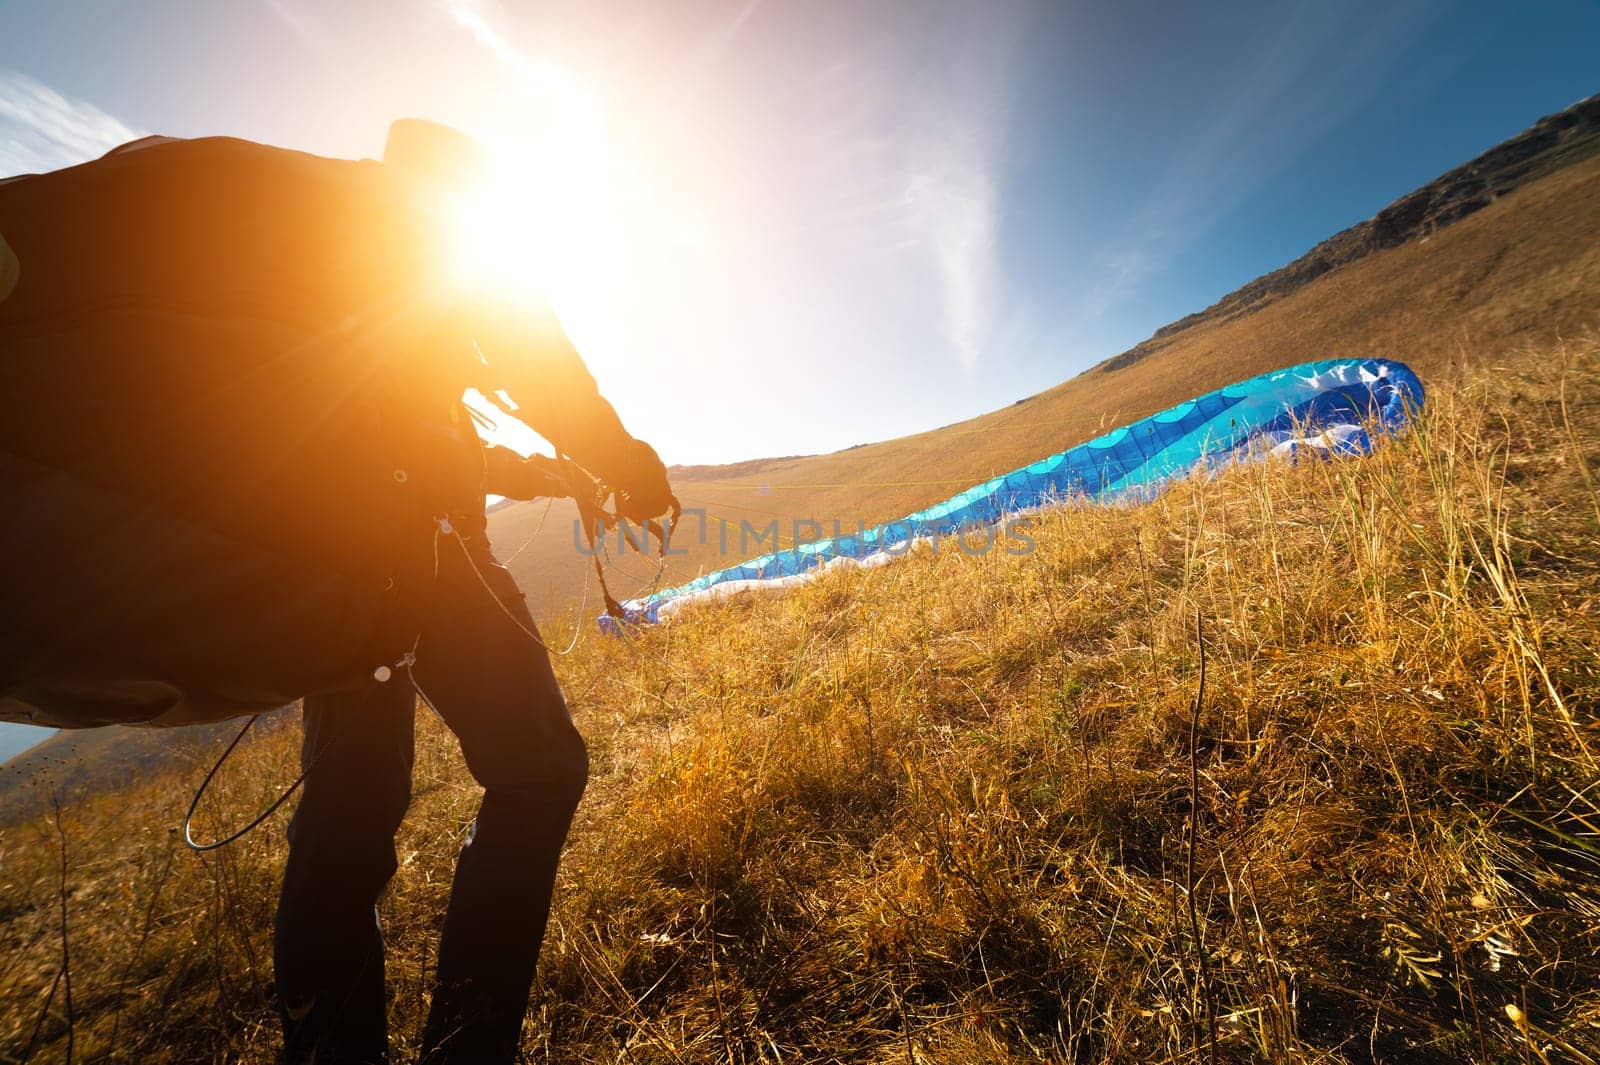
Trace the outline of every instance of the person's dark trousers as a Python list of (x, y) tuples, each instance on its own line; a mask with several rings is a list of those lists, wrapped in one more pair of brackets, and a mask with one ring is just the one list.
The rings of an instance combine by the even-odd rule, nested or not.
[[(588, 761), (530, 617), (510, 575), (494, 562), (480, 530), (470, 540), (441, 535), (436, 597), (416, 653), (414, 684), (459, 738), (469, 769), (485, 791), (475, 824), (460, 855), (438, 951), (437, 984), (424, 1035), (423, 1059), (431, 1065), (510, 1062), (514, 1058), (550, 904), (559, 853), (586, 781)], [(303, 761), (311, 768), (289, 834), (290, 850), (277, 917), (276, 962), (287, 1062), (388, 1062), (382, 940), (374, 904), (397, 866), (392, 840), (409, 800), (413, 751), (414, 691), (402, 671), (387, 683), (305, 700)]]

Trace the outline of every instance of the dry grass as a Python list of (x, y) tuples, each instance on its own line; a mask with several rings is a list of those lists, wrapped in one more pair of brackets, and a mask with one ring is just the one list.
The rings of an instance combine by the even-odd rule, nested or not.
[[(1365, 460), (1299, 466), (1261, 465), (1181, 486), (1147, 507), (1056, 511), (1037, 521), (1032, 555), (919, 553), (886, 569), (825, 579), (781, 600), (731, 602), (623, 641), (587, 637), (559, 667), (592, 751), (596, 775), (574, 831), (525, 1036), (529, 1056), (561, 1061), (699, 1062), (1342, 1061), (1600, 1062), (1600, 473), (1600, 345), (1532, 352), (1435, 389), (1417, 430)], [(270, 917), (283, 851), (281, 819), (231, 850), (200, 858), (172, 836), (193, 781), (165, 778), (89, 802), (0, 836), (0, 1061), (17, 1061), (37, 1027), (33, 1061), (65, 1060), (69, 1019), (57, 981), (68, 931), (75, 1060), (271, 1062), (277, 1030), (270, 992)], [(424, 718), (414, 805), (399, 842), (402, 867), (385, 902), (396, 1045), (413, 1048), (451, 865), (477, 796), (444, 729)], [(238, 823), (292, 776), (293, 729), (249, 747), (215, 803), (221, 823)], [(1195, 722), (1197, 614), (1205, 619), (1206, 694)]]

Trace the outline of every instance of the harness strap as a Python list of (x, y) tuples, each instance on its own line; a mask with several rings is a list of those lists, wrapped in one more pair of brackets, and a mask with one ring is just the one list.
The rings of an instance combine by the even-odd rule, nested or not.
[(582, 518), (589, 549), (604, 601), (606, 614), (614, 619), (621, 620), (625, 619), (625, 611), (610, 591), (606, 581), (604, 569), (597, 546), (593, 524), (585, 518)]
[[(586, 505), (584, 500), (579, 500), (580, 519), (603, 597), (607, 615), (617, 620), (626, 620), (626, 611), (610, 591), (606, 581), (605, 572), (596, 538), (595, 525), (600, 525), (602, 530), (614, 527), (620, 519), (618, 515), (605, 509), (605, 502), (616, 498), (616, 492), (603, 484), (600, 496)], [(648, 535), (654, 535), (658, 541), (658, 557), (665, 559), (667, 545), (681, 518), (682, 505), (674, 494), (670, 499), (670, 511), (665, 525), (657, 519), (648, 519), (643, 523)], [(557, 450), (557, 456), (561, 461), (577, 465), (564, 452)]]

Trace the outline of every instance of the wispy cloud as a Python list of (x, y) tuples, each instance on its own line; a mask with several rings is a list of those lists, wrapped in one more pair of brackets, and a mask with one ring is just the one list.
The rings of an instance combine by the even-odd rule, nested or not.
[(938, 336), (964, 367), (975, 367), (992, 344), (1004, 303), (1000, 232), (1004, 211), (1002, 173), (1015, 90), (1009, 76), (1018, 42), (1014, 22), (986, 12), (969, 18), (957, 13), (922, 33), (887, 41), (815, 74), (803, 89), (812, 102), (805, 125), (816, 132), (805, 162), (805, 181), (822, 194), (830, 224), (866, 246), (896, 254), (897, 262), (914, 264), (931, 288), (918, 294), (931, 309)]
[(71, 99), (28, 76), (12, 71), (0, 71), (0, 177), (59, 168), (97, 157), (114, 146), (137, 138), (139, 134), (116, 118), (85, 101)]
[(1007, 73), (1012, 68), (1019, 20), (994, 18), (990, 10), (948, 26), (955, 49), (944, 64), (935, 63), (941, 82), (922, 86), (921, 98), (914, 102), (921, 114), (908, 143), (906, 195), (915, 225), (926, 241), (941, 294), (941, 322), (944, 337), (966, 369), (976, 366), (993, 340), (999, 318), (1003, 281), (999, 240), (1003, 208), (1000, 172), (1005, 155), (1013, 88)]
[(961, 140), (982, 141), (969, 134), (933, 146), (909, 177), (905, 198), (913, 213), (914, 223), (932, 254), (933, 264), (940, 284), (943, 333), (965, 367), (976, 366), (994, 321), (994, 304), (999, 285), (997, 234), (999, 211), (996, 186), (992, 173), (992, 150), (978, 143), (962, 144)]
[(1121, 301), (1136, 291), (1143, 282), (1162, 265), (1150, 243), (1136, 243), (1112, 249), (1104, 258), (1098, 280), (1088, 288), (1082, 302), (1081, 311), (1084, 318), (1094, 319), (1102, 317)]

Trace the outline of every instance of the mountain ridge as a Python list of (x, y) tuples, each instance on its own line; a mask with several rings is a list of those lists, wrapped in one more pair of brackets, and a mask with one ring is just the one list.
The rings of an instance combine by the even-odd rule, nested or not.
[(1207, 307), (1157, 329), (1150, 338), (1091, 367), (1088, 372), (1105, 372), (1123, 368), (1151, 355), (1165, 343), (1195, 325), (1251, 311), (1311, 283), (1339, 266), (1433, 233), (1483, 209), (1521, 185), (1600, 152), (1600, 93), (1540, 119), (1527, 129), (1390, 203), (1376, 214), (1329, 237), (1298, 258), (1235, 289)]

